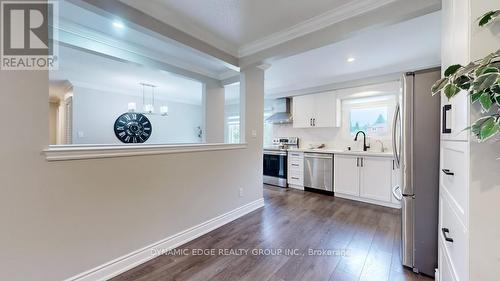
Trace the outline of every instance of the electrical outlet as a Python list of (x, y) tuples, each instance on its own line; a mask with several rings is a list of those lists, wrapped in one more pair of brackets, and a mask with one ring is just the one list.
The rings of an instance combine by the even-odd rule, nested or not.
[(239, 197), (243, 197), (243, 188), (239, 188)]

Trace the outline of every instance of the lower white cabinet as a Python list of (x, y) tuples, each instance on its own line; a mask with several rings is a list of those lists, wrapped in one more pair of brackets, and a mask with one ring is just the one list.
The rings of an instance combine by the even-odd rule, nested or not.
[(391, 187), (392, 167), (392, 160), (390, 159), (378, 157), (364, 157), (360, 159), (360, 197), (387, 202), (391, 202), (392, 186)]
[(334, 155), (334, 192), (339, 193), (356, 196), (359, 196), (359, 182), (360, 178), (359, 173), (359, 157), (347, 155)]
[(399, 208), (399, 202), (392, 199), (393, 175), (393, 163), (391, 158), (383, 157), (373, 157), (346, 155), (334, 155), (334, 188), (335, 196), (391, 207)]
[(287, 177), (288, 187), (304, 190), (304, 152), (293, 152), (288, 152), (287, 163), (288, 161), (287, 168), (287, 173), (288, 173)]

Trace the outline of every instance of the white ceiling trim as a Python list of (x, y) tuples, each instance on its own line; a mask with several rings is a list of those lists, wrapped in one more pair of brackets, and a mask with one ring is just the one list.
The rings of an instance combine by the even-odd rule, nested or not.
[(220, 74), (219, 73), (218, 79), (221, 80), (225, 80), (233, 77), (241, 75), (239, 73), (233, 70), (229, 70), (224, 72)]
[(329, 26), (347, 19), (367, 12), (396, 1), (397, 0), (359, 0), (355, 2), (343, 5), (333, 10), (331, 10), (283, 30), (244, 45), (239, 48), (238, 53), (239, 58), (244, 57), (283, 43)]

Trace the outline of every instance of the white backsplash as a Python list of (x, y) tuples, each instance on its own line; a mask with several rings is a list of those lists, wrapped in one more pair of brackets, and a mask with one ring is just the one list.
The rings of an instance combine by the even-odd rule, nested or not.
[[(363, 138), (361, 137), (355, 142), (354, 138), (350, 139), (346, 139), (341, 132), (341, 128), (295, 128), (290, 124), (273, 124), (273, 138), (280, 137), (298, 137), (299, 139), (300, 148), (308, 148), (311, 146), (317, 146), (324, 143), (328, 149), (338, 149), (342, 150), (347, 149), (348, 146), (351, 146), (353, 150), (362, 150), (363, 144)], [(381, 150), (381, 146), (377, 139), (368, 137), (367, 142), (371, 146), (370, 150), (380, 152)], [(385, 139), (380, 141), (382, 141), (386, 152), (388, 151), (392, 151), (392, 145), (391, 140)]]

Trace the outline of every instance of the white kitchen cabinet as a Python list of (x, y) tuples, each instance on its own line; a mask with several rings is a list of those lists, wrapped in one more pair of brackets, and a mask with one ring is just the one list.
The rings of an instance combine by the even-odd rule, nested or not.
[(314, 104), (315, 100), (309, 96), (298, 96), (293, 98), (293, 127), (298, 128), (303, 128), (312, 127), (312, 119), (314, 108)]
[(469, 96), (467, 91), (462, 91), (450, 100), (442, 94), (441, 99), (441, 139), (444, 140), (463, 141), (467, 141), (469, 134), (469, 130), (463, 130), (468, 127), (469, 119), (468, 121), (469, 111)]
[(359, 157), (347, 155), (334, 155), (334, 192), (356, 196), (359, 196), (359, 167), (358, 163), (359, 161)]
[[(450, 100), (441, 94), (441, 104), (442, 108), (441, 117), (440, 178), (439, 203), (439, 237), (438, 242), (439, 246), (438, 275), (440, 281), (457, 281), (480, 280), (476, 278), (472, 278), (471, 269), (470, 245), (472, 245), (469, 235), (469, 217), (471, 205), (469, 205), (470, 186), (469, 169), (470, 162), (469, 137), (470, 131), (464, 129), (469, 126), (470, 102), (466, 91), (462, 91)], [(477, 15), (473, 15), (473, 5), (477, 8), (489, 1), (480, 2), (469, 0), (442, 0), (442, 45), (441, 59), (443, 72), (451, 65), (457, 64), (466, 65), (471, 61), (472, 37), (478, 36), (472, 31), (477, 22)], [(485, 40), (478, 41), (478, 45), (488, 46)], [(478, 273), (489, 266), (481, 265), (482, 269), (475, 269)], [(476, 229), (476, 233), (480, 233), (482, 229)], [(496, 36), (491, 32), (491, 39)], [(491, 1), (491, 7), (496, 5)], [(490, 51), (494, 51), (493, 44)]]
[(287, 179), (289, 187), (297, 189), (304, 190), (304, 153), (302, 152), (292, 151), (294, 152), (288, 152), (288, 174)]
[(392, 170), (392, 159), (377, 157), (362, 157), (360, 165), (360, 196), (364, 198), (377, 200), (385, 202), (391, 202), (391, 196), (392, 190), (391, 186)]
[[(470, 18), (469, 13), (469, 1), (443, 0), (442, 16), (443, 32), (441, 48), (442, 66), (442, 74), (451, 65), (457, 64), (466, 65), (470, 62), (470, 48), (469, 44), (470, 36), (470, 30), (469, 23), (466, 19)], [(462, 91), (449, 101), (443, 94), (441, 98), (442, 109), (441, 114), (441, 139), (447, 140), (468, 141), (468, 131), (463, 131), (468, 125), (469, 98), (466, 91)]]
[(337, 104), (336, 95), (331, 92), (327, 92), (323, 93), (293, 97), (293, 128), (330, 127), (334, 127), (337, 125), (336, 120), (336, 112)]
[(334, 154), (334, 188), (335, 196), (365, 202), (391, 207), (395, 208), (399, 208), (400, 204), (398, 200), (392, 201), (393, 174), (392, 165), (392, 158), (382, 157), (371, 157), (351, 155), (342, 155)]

